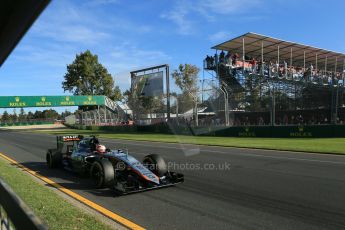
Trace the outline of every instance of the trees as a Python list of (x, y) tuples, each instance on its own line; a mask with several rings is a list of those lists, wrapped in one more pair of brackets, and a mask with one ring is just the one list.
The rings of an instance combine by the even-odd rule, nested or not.
[(119, 87), (120, 86), (115, 86), (115, 87), (111, 96), (110, 97), (112, 100), (117, 101), (121, 101), (123, 98), (122, 92), (121, 91)]
[(189, 103), (192, 101), (194, 105), (193, 107), (193, 111), (195, 123), (197, 126), (198, 124), (197, 110), (198, 96), (198, 90), (199, 92), (198, 83), (198, 75), (200, 70), (197, 66), (190, 64), (183, 64), (185, 65), (180, 64), (178, 68), (178, 69), (173, 71), (172, 76), (175, 81), (176, 85), (181, 89), (182, 93), (183, 99), (179, 99), (179, 102), (181, 107), (181, 109), (184, 104), (185, 103)]
[(190, 64), (183, 64), (185, 65), (180, 64), (178, 68), (178, 69), (173, 71), (172, 76), (175, 81), (176, 85), (183, 91), (181, 92), (188, 92), (191, 96), (195, 97), (195, 94), (196, 96), (199, 89), (198, 88), (198, 83), (197, 85), (198, 79), (198, 75), (200, 70), (197, 66)]
[(114, 86), (114, 82), (113, 78), (106, 68), (101, 64), (99, 63), (97, 55), (94, 55), (88, 50), (82, 53), (77, 54), (75, 59), (72, 63), (67, 66), (67, 72), (64, 76), (64, 80), (62, 83), (62, 87), (65, 93), (67, 90), (75, 95), (104, 95), (109, 97), (114, 100), (122, 99), (120, 98), (121, 92), (119, 88)]
[(19, 121), (22, 122), (26, 120), (27, 116), (25, 113), (24, 109), (22, 107), (20, 110), (19, 117)]
[(162, 113), (164, 105), (162, 97), (144, 96), (137, 97), (133, 97), (133, 95), (130, 90), (126, 90), (123, 94), (123, 98), (124, 100), (132, 110), (133, 112), (133, 117), (136, 119), (140, 119), (143, 114), (149, 114), (151, 119), (152, 119), (152, 114), (155, 113)]
[(33, 121), (41, 121), (45, 120), (50, 121), (57, 119), (61, 119), (71, 114), (73, 114), (72, 113), (68, 111), (62, 112), (62, 114), (60, 114), (56, 111), (53, 109), (46, 109), (42, 111), (35, 111), (34, 113), (30, 111), (26, 114), (23, 108), (21, 108), (19, 113), (17, 116), (16, 109), (14, 109), (12, 114), (10, 114), (5, 110), (2, 115), (1, 118), (1, 122), (4, 123), (28, 122)]
[(6, 122), (10, 121), (10, 117), (9, 113), (5, 110), (3, 113), (2, 118), (1, 116), (1, 121), (4, 123), (8, 123)]
[(18, 116), (16, 112), (16, 109), (13, 109), (13, 113), (14, 114), (10, 115), (12, 122), (17, 122), (18, 120)]

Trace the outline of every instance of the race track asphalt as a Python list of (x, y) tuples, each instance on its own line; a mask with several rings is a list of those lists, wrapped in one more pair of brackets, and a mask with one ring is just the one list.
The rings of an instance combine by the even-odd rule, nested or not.
[(56, 144), (55, 136), (9, 131), (0, 131), (0, 152), (4, 153), (26, 166), (50, 178), (64, 186), (118, 214), (148, 229), (345, 229), (345, 156), (320, 154), (286, 152), (188, 145), (101, 139), (106, 146), (112, 148), (120, 148), (127, 147), (132, 154), (139, 159), (150, 153), (160, 153), (169, 163), (170, 168), (185, 174), (185, 183), (172, 187), (158, 190), (117, 197), (110, 189), (96, 190), (91, 187), (90, 181), (86, 178), (81, 178), (74, 174), (60, 169), (48, 170), (45, 164), (45, 153), (48, 148), (54, 148)]

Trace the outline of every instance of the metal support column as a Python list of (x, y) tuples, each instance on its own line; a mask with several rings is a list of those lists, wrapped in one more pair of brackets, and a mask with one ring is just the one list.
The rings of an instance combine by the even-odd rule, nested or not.
[(229, 101), (228, 100), (229, 96), (227, 91), (223, 84), (222, 85), (220, 88), (220, 89), (223, 93), (224, 97), (224, 112), (225, 122), (226, 126), (229, 126), (229, 103), (228, 105)]
[(277, 57), (277, 64), (276, 65), (277, 69), (276, 72), (278, 78), (279, 76), (280, 62), (280, 48), (278, 44)]
[(274, 126), (275, 126), (275, 87), (273, 84), (271, 91), (272, 102), (271, 103), (271, 125)]
[(293, 57), (292, 52), (292, 47), (290, 50), (290, 71), (291, 79), (293, 79), (293, 74), (291, 70), (292, 70), (292, 55)]
[(261, 43), (261, 74), (264, 75), (264, 61), (263, 57), (264, 59), (264, 54), (262, 53), (264, 53), (263, 49), (264, 45), (263, 44), (263, 40)]
[(343, 61), (342, 75), (342, 80), (343, 82), (342, 83), (344, 88), (345, 83), (344, 82), (345, 78), (344, 80), (345, 76), (345, 58)]
[(107, 109), (105, 105), (104, 108), (104, 122), (107, 123)]
[(177, 96), (175, 97), (176, 101), (176, 116), (177, 122), (178, 124), (179, 114), (179, 106), (177, 105), (179, 105)]
[(98, 119), (98, 124), (102, 123), (100, 121), (100, 115), (99, 104), (97, 107), (98, 115), (97, 113)]
[(328, 57), (326, 56), (325, 60), (325, 64), (324, 73), (326, 76), (327, 68), (327, 61)]
[(277, 56), (277, 60), (279, 66), (280, 64), (280, 48), (278, 44)]
[(303, 64), (304, 62), (303, 72), (304, 72), (306, 67), (305, 58), (305, 52), (304, 50), (304, 54), (303, 57), (304, 55)]
[(336, 90), (336, 95), (335, 110), (335, 124), (337, 124), (338, 112), (338, 102), (339, 98), (338, 100), (339, 96), (339, 88), (337, 85)]
[(169, 70), (169, 66), (167, 63), (166, 68), (166, 84), (167, 90), (166, 88), (167, 100), (167, 120), (170, 120), (170, 81), (169, 83), (170, 75)]
[(318, 54), (316, 54), (316, 58), (315, 62), (316, 60), (315, 66), (315, 70), (319, 69), (318, 68)]
[(242, 42), (242, 63), (243, 71), (242, 69), (243, 77), (244, 79), (244, 75), (245, 63), (245, 42), (243, 37)]

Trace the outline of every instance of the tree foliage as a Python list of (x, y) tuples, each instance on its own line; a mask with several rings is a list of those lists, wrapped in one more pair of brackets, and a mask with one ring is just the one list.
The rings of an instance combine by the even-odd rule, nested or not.
[(1, 118), (2, 123), (3, 122), (7, 122), (10, 121), (10, 117), (9, 113), (5, 110), (3, 113), (2, 117)]
[(197, 125), (198, 118), (197, 115), (198, 92), (199, 91), (198, 84), (198, 75), (200, 70), (197, 66), (190, 64), (183, 64), (185, 65), (180, 64), (178, 68), (178, 69), (173, 71), (172, 76), (175, 81), (176, 85), (181, 89), (182, 93), (178, 98), (179, 106), (179, 111), (184, 112), (188, 111), (191, 106), (193, 109), (194, 119), (196, 123), (195, 124)]
[(121, 101), (123, 98), (123, 96), (120, 88), (118, 87), (120, 86), (115, 86), (115, 89), (114, 87), (113, 93), (110, 97), (112, 100), (117, 101)]
[(119, 88), (114, 86), (114, 82), (113, 78), (106, 68), (101, 64), (99, 63), (97, 55), (94, 55), (88, 50), (82, 53), (77, 54), (75, 59), (72, 63), (67, 66), (67, 72), (64, 76), (64, 80), (62, 83), (62, 87), (65, 93), (67, 90), (75, 95), (104, 95), (116, 100), (122, 98), (119, 96), (121, 92)]
[(5, 110), (2, 115), (1, 118), (1, 122), (5, 123), (24, 122), (32, 120), (46, 120), (61, 119), (65, 117), (66, 116), (71, 114), (71, 112), (66, 111), (61, 113), (61, 115), (56, 111), (52, 109), (48, 109), (41, 111), (35, 111), (34, 113), (30, 111), (26, 114), (23, 108), (21, 108), (18, 116), (15, 109), (14, 109), (12, 114), (10, 114)]
[(185, 65), (180, 64), (178, 68), (178, 69), (173, 71), (172, 76), (175, 81), (176, 85), (180, 88), (183, 93), (186, 93), (190, 95), (195, 99), (197, 97), (198, 89), (198, 75), (200, 70), (197, 66), (190, 64), (183, 64)]
[(145, 96), (141, 96), (138, 98), (134, 96), (133, 95), (130, 90), (126, 90), (123, 94), (123, 98), (124, 100), (132, 110), (134, 114), (134, 118), (139, 119), (140, 119), (141, 115), (145, 114), (149, 114), (151, 118), (153, 113), (162, 113), (164, 106), (163, 99), (160, 97)]

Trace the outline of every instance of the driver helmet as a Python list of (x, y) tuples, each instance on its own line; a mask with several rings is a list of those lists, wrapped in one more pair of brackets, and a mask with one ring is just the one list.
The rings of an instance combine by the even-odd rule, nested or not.
[(105, 153), (106, 151), (106, 147), (103, 145), (96, 145), (96, 151), (99, 153)]

